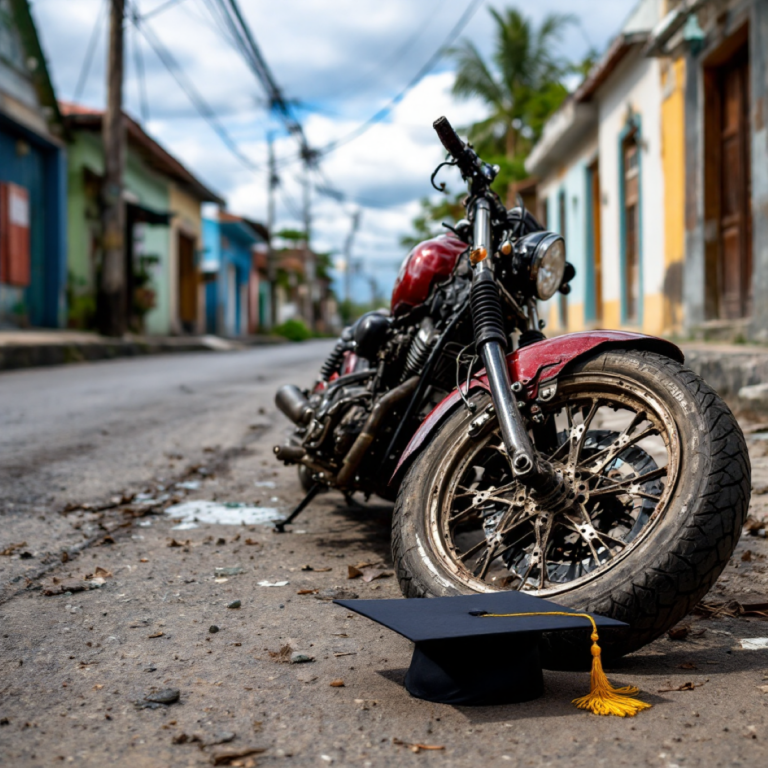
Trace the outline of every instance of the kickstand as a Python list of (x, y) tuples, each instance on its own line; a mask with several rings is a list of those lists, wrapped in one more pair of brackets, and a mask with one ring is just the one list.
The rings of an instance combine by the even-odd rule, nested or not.
[(319, 483), (315, 483), (309, 490), (303, 499), (295, 508), (286, 519), (275, 524), (275, 532), (284, 533), (286, 525), (292, 523), (295, 519), (322, 489), (324, 487)]
[(353, 507), (359, 509), (365, 509), (364, 505), (355, 499), (351, 493), (346, 493), (345, 491), (344, 496), (345, 503), (350, 507)]

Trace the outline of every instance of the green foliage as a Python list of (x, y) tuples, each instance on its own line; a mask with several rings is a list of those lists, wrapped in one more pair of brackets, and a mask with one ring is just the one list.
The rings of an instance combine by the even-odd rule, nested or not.
[(350, 325), (361, 316), (367, 312), (379, 309), (389, 309), (388, 302), (383, 298), (373, 303), (358, 303), (344, 300), (339, 302), (338, 307), (338, 312), (344, 326)]
[(273, 333), (282, 336), (291, 341), (297, 342), (304, 341), (312, 337), (311, 332), (302, 320), (294, 318), (287, 321), (273, 328)]
[(294, 242), (305, 241), (306, 239), (306, 231), (287, 228), (275, 233), (274, 237)]
[(569, 94), (562, 80), (573, 71), (573, 65), (556, 54), (563, 29), (575, 20), (571, 15), (548, 14), (537, 28), (518, 9), (508, 8), (503, 13), (491, 8), (490, 12), (496, 24), (496, 44), (490, 62), (486, 61), (474, 45), (466, 39), (452, 53), (458, 67), (452, 93), (461, 98), (479, 97), (487, 104), (490, 113), (487, 118), (469, 127), (469, 137), (482, 159), (501, 165), (501, 171), (494, 186), (504, 197), (509, 183), (525, 178), (524, 161), (531, 148), (540, 137), (545, 123)]
[(445, 228), (441, 226), (442, 222), (453, 224), (465, 215), (465, 210), (463, 205), (464, 193), (459, 193), (453, 197), (443, 196), (435, 202), (426, 197), (420, 201), (422, 212), (412, 221), (413, 233), (400, 238), (400, 244), (404, 247), (410, 249), (419, 243), (445, 232)]
[[(525, 160), (532, 147), (541, 136), (545, 123), (564, 101), (568, 92), (563, 82), (568, 74), (587, 72), (597, 57), (593, 50), (578, 64), (570, 63), (558, 55), (560, 38), (564, 28), (575, 20), (572, 15), (548, 14), (537, 27), (516, 8), (508, 8), (501, 12), (491, 8), (490, 12), (495, 22), (495, 49), (489, 61), (485, 60), (473, 43), (466, 39), (450, 52), (458, 65), (452, 93), (462, 99), (478, 97), (486, 103), (489, 111), (488, 117), (460, 131), (467, 136), (484, 161), (500, 166), (500, 171), (493, 186), (504, 200), (512, 183), (526, 179)], [(435, 203), (426, 198), (421, 201), (422, 210), (413, 222), (413, 233), (400, 239), (402, 245), (409, 247), (440, 232), (440, 222), (452, 223), (464, 216), (459, 196)]]

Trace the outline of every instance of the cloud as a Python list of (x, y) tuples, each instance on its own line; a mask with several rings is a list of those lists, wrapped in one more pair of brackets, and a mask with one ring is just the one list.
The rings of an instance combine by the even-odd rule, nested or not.
[[(432, 55), (468, 5), (466, 0), (240, 0), (240, 4), (277, 82), (296, 106), (311, 146), (322, 146), (349, 133), (394, 97)], [(141, 35), (129, 24), (126, 39), (125, 104), (133, 116), (142, 117), (138, 61), (143, 65), (149, 113), (148, 131), (204, 181), (227, 199), (234, 212), (265, 220), (267, 203), (267, 133), (275, 132), (275, 154), (282, 160), (296, 156), (297, 144), (265, 110), (265, 94), (210, 13), (210, 0), (182, 0), (148, 22), (240, 148), (261, 170), (248, 170), (228, 151), (214, 131), (199, 117), (186, 96)], [(455, 126), (467, 125), (483, 115), (483, 105), (452, 98), (450, 62), (445, 60), (397, 105), (387, 119), (323, 159), (321, 177), (313, 173), (313, 186), (330, 184), (348, 197), (343, 205), (312, 192), (312, 229), (315, 245), (322, 250), (341, 250), (349, 229), (351, 212), (358, 206), (364, 211), (354, 253), (379, 280), (382, 293), (390, 290), (402, 252), (398, 238), (408, 231), (420, 198), (433, 193), (428, 178), (444, 153), (430, 125), (437, 116), (445, 113)], [(34, 0), (33, 9), (59, 98), (71, 99), (83, 67), (88, 41), (95, 25), (100, 35), (81, 100), (92, 107), (104, 104), (106, 19), (102, 0)], [(560, 46), (561, 55), (577, 59), (592, 45), (602, 48), (616, 32), (634, 0), (540, 0), (522, 9), (538, 23), (547, 12), (571, 12), (589, 23), (568, 28)], [(277, 226), (301, 226), (302, 170), (298, 162), (283, 166), (277, 201)], [(482, 7), (464, 31), (487, 56), (493, 49), (493, 19)], [(131, 0), (143, 14), (161, 5), (164, 0)], [(458, 189), (458, 180), (448, 171), (441, 177)], [(368, 296), (369, 285), (360, 278), (354, 284)]]

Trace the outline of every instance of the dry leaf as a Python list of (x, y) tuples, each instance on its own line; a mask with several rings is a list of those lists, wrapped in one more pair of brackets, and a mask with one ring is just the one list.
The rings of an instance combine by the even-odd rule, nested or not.
[(313, 595), (318, 593), (320, 591), (317, 589), (301, 589), (303, 590), (298, 590), (296, 594), (299, 595)]
[(393, 737), (393, 743), (407, 748), (417, 754), (423, 750), (443, 750), (446, 748), (441, 745), (429, 745), (418, 743), (410, 743)]
[(11, 556), (16, 550), (21, 548), (27, 546), (26, 541), (14, 544), (11, 544), (0, 552), (0, 556)]
[(247, 538), (245, 541), (245, 544), (251, 546), (255, 546), (260, 544), (260, 542), (256, 540), (251, 538)]
[(156, 638), (164, 636), (164, 633), (161, 631), (155, 633), (148, 636), (148, 639)]
[(671, 640), (684, 640), (688, 637), (690, 630), (689, 626), (685, 625), (671, 628), (667, 633)]
[(258, 754), (265, 752), (267, 748), (261, 747), (243, 747), (236, 749), (231, 749), (217, 752), (212, 754), (211, 761), (214, 766), (221, 765), (232, 765), (234, 761), (251, 756), (251, 755)]
[(690, 681), (684, 683), (679, 686), (666, 688), (658, 689), (658, 692), (668, 692), (687, 691), (691, 691), (695, 689), (704, 685), (708, 680), (703, 681), (705, 682), (698, 683), (694, 683)]
[(747, 550), (742, 553), (741, 560), (743, 562), (750, 562), (752, 559), (752, 554), (751, 550)]
[(338, 679), (330, 682), (330, 687), (334, 687), (337, 688), (341, 687), (345, 687), (344, 681), (342, 679)]
[(696, 670), (697, 666), (692, 662), (685, 662), (681, 664), (680, 664), (678, 668), (682, 669), (691, 670)]
[(278, 663), (289, 663), (291, 655), (293, 651), (292, 647), (288, 644), (286, 644), (277, 651), (268, 651), (271, 658)]
[(177, 547), (182, 547), (183, 545), (174, 538), (170, 538), (172, 539), (168, 542), (167, 546), (172, 548)]

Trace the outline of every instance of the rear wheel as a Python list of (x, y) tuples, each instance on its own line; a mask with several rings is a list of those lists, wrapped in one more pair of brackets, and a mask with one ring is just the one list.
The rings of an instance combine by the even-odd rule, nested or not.
[[(700, 378), (674, 361), (650, 352), (608, 351), (578, 362), (559, 379), (555, 397), (541, 406), (546, 420), (530, 432), (537, 449), (562, 475), (569, 490), (568, 502), (549, 510), (511, 476), (504, 446), (497, 429), (471, 436), (470, 424), (490, 401), (486, 394), (473, 398), (480, 408), (472, 415), (462, 408), (449, 418), (409, 469), (399, 493), (393, 521), (393, 551), (401, 586), (407, 597), (436, 596), (515, 589), (628, 622), (630, 630), (606, 640), (606, 652), (620, 655), (643, 646), (681, 619), (712, 586), (732, 553), (745, 518), (749, 499), (750, 467), (743, 435), (726, 405)], [(552, 637), (554, 655), (562, 657), (566, 642)]]

